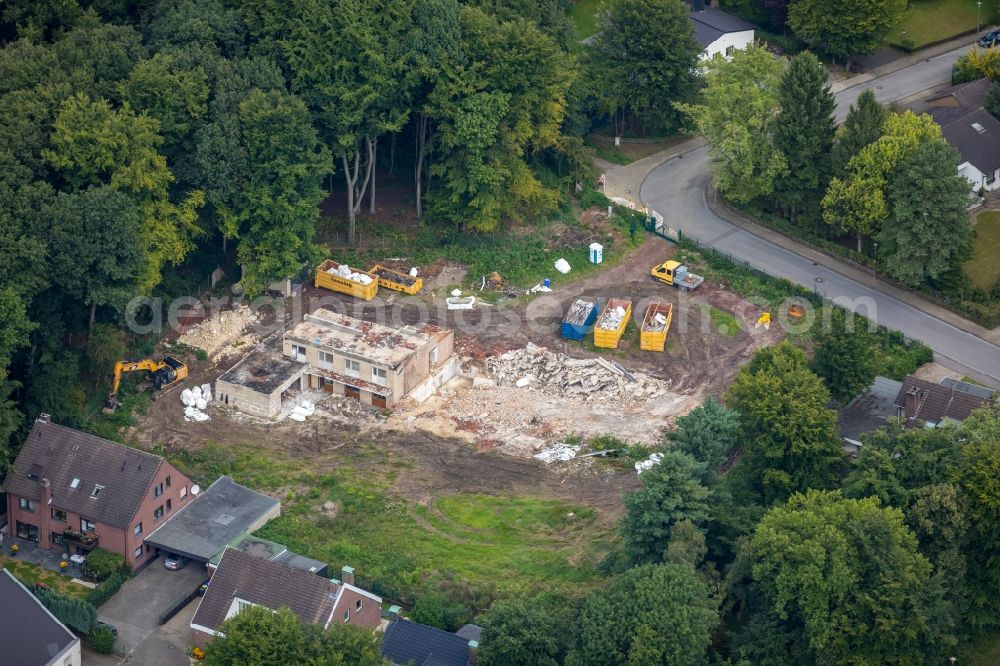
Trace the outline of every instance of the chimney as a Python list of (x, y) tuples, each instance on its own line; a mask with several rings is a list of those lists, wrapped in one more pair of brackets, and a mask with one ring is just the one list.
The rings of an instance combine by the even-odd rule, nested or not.
[(400, 616), (401, 608), (397, 605), (392, 605), (388, 610), (389, 621), (395, 621), (401, 619)]
[(476, 666), (477, 662), (478, 641), (474, 640), (470, 640), (468, 643), (468, 666)]
[(705, 10), (705, 4), (704, 0), (692, 0), (691, 4), (692, 10), (696, 12), (700, 12)]
[(341, 581), (346, 584), (351, 585), (355, 585), (355, 580), (354, 569), (349, 566), (343, 566), (341, 574)]
[(906, 393), (905, 400), (905, 416), (909, 419), (913, 419), (915, 416), (918, 408), (919, 390), (918, 386), (914, 386)]

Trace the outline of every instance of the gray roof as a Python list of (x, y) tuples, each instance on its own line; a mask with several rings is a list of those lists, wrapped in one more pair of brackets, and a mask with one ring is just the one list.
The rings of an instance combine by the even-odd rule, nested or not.
[(307, 623), (325, 625), (333, 610), (340, 585), (311, 573), (247, 554), (231, 548), (225, 551), (192, 620), (192, 624), (216, 630), (222, 625), (235, 597), (275, 610), (286, 606)]
[[(158, 456), (52, 423), (47, 415), (42, 415), (36, 421), (3, 484), (7, 492), (40, 502), (42, 490), (40, 479), (49, 479), (52, 496), (51, 507), (82, 515), (91, 520), (119, 528), (127, 528), (149, 489), (159, 467), (165, 461)], [(104, 488), (97, 498), (90, 497), (97, 484)], [(73, 479), (79, 480), (73, 489)]]
[(695, 39), (705, 48), (723, 35), (728, 33), (750, 31), (755, 29), (753, 25), (743, 20), (712, 7), (706, 7), (702, 10), (688, 12), (693, 23)]
[(946, 387), (955, 389), (984, 399), (988, 399), (992, 398), (994, 391), (990, 388), (973, 384), (953, 378), (943, 378), (939, 383)]
[(936, 123), (943, 126), (960, 118), (969, 112), (983, 106), (991, 83), (989, 79), (984, 78), (972, 82), (955, 85), (936, 95), (924, 101)]
[(456, 631), (455, 634), (467, 640), (474, 640), (478, 643), (481, 639), (481, 635), (483, 630), (481, 626), (473, 624), (466, 624)]
[(984, 174), (990, 175), (1000, 168), (1000, 122), (983, 108), (978, 108), (943, 126), (942, 133), (947, 141), (960, 153), (962, 162), (969, 162)]
[(839, 431), (842, 437), (856, 441), (862, 434), (876, 430), (887, 425), (888, 418), (898, 416), (898, 410), (894, 403), (903, 383), (879, 375), (868, 388), (854, 399), (839, 414)]
[(203, 562), (207, 562), (241, 534), (278, 510), (281, 502), (236, 483), (229, 476), (222, 476), (201, 494), (178, 511), (144, 540), (147, 544)]
[(1, 570), (0, 575), (0, 644), (3, 650), (3, 663), (21, 666), (41, 666), (63, 662), (55, 660), (80, 640), (45, 608), (32, 593), (7, 570)]
[(415, 666), (467, 666), (469, 662), (469, 639), (432, 627), (404, 619), (397, 619), (389, 624), (385, 631), (381, 646), (381, 654), (395, 665), (404, 666), (411, 663)]

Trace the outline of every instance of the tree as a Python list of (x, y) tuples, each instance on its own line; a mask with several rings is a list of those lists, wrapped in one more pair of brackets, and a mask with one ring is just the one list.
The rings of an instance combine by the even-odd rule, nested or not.
[(97, 626), (98, 618), (96, 608), (87, 601), (62, 595), (49, 589), (36, 587), (33, 591), (35, 595), (45, 608), (61, 622), (81, 634), (88, 634)]
[(242, 285), (249, 294), (261, 293), (270, 282), (293, 275), (306, 263), (315, 259), (317, 253), (312, 242), (319, 213), (319, 203), (323, 200), (322, 178), (330, 169), (330, 154), (320, 143), (304, 103), (293, 96), (276, 92), (254, 91), (240, 106), (243, 149), (246, 155), (246, 179), (241, 189), (233, 195), (232, 209), (221, 209), (225, 237), (240, 239), (237, 255), (243, 270)]
[(876, 498), (844, 499), (839, 492), (809, 491), (805, 494), (794, 494), (787, 504), (772, 508), (762, 519), (750, 543), (753, 582), (763, 594), (776, 622), (778, 634), (791, 634), (794, 644), (806, 647), (806, 652), (794, 655), (799, 663), (861, 664), (938, 664), (956, 643), (949, 626), (940, 624), (941, 592), (931, 583), (931, 564), (918, 552), (916, 538), (904, 524), (901, 510), (881, 507)]
[(892, 224), (884, 224), (877, 237), (880, 244), (880, 253), (885, 271), (905, 285), (914, 286), (931, 282), (947, 272), (960, 269), (962, 263), (972, 255), (972, 229), (966, 209), (970, 201), (969, 181), (957, 173), (955, 165), (960, 162), (958, 152), (943, 139), (923, 143), (897, 166), (890, 179), (889, 198), (892, 211)]
[(597, 97), (600, 109), (612, 118), (616, 136), (622, 136), (628, 117), (636, 120), (643, 129), (654, 132), (668, 132), (685, 125), (684, 115), (672, 103), (691, 101), (699, 87), (697, 68), (701, 47), (694, 38), (689, 6), (678, 0), (620, 0), (610, 5), (601, 17), (600, 31), (594, 38), (589, 60), (593, 92)]
[(674, 523), (683, 520), (701, 521), (706, 518), (710, 491), (700, 481), (704, 473), (704, 466), (688, 455), (678, 451), (668, 450), (663, 453), (662, 461), (641, 476), (642, 488), (624, 495), (626, 514), (621, 523), (620, 530), (625, 542), (626, 551), (633, 562), (662, 561), (670, 536), (670, 530)]
[(90, 188), (74, 194), (61, 194), (50, 208), (48, 237), (51, 245), (50, 258), (54, 283), (88, 307), (90, 313), (88, 331), (93, 329), (97, 306), (111, 305), (121, 311), (129, 300), (137, 294), (139, 279), (145, 257), (142, 246), (135, 241), (141, 234), (142, 222), (134, 201), (123, 192), (104, 186)]
[(834, 58), (843, 59), (849, 71), (854, 56), (869, 53), (884, 44), (889, 32), (901, 21), (906, 5), (905, 0), (845, 0), (832, 4), (824, 0), (793, 0), (788, 7), (788, 23), (797, 36), (817, 46)]
[(451, 600), (447, 594), (431, 592), (420, 595), (414, 604), (409, 616), (412, 621), (431, 626), (447, 631), (454, 631), (467, 621), (470, 611), (468, 607), (460, 603)]
[(1000, 616), (1000, 567), (995, 554), (1000, 551), (1000, 407), (993, 406), (977, 409), (962, 425), (959, 435), (964, 441), (954, 476), (962, 495), (962, 504), (970, 526), (967, 551), (969, 579), (968, 588), (971, 606), (969, 620), (975, 627), (996, 627)]
[(71, 189), (79, 190), (96, 185), (108, 185), (131, 195), (143, 223), (137, 238), (144, 252), (139, 284), (140, 291), (148, 293), (161, 279), (163, 267), (168, 263), (179, 263), (193, 246), (191, 237), (198, 233), (196, 210), (205, 202), (203, 193), (196, 190), (189, 193), (180, 204), (170, 201), (169, 185), (174, 179), (163, 156), (156, 151), (162, 143), (158, 121), (146, 115), (136, 115), (128, 104), (115, 111), (105, 99), (93, 102), (86, 96), (78, 93), (64, 101), (55, 122), (50, 149), (43, 150), (44, 159), (56, 169)]
[(831, 152), (835, 131), (833, 117), (835, 102), (831, 93), (827, 70), (811, 52), (805, 52), (793, 57), (782, 76), (778, 91), (778, 101), (781, 109), (774, 127), (774, 147), (783, 154), (787, 163), (788, 174), (776, 182), (776, 196), (781, 206), (790, 212), (794, 220), (801, 212), (812, 218), (818, 209), (822, 191), (827, 187), (831, 173)]
[(908, 110), (903, 114), (887, 116), (882, 136), (876, 141), (864, 147), (849, 161), (845, 178), (833, 178), (822, 203), (824, 221), (842, 231), (856, 233), (859, 253), (863, 236), (876, 236), (881, 230), (883, 222), (891, 215), (886, 191), (893, 170), (911, 155), (923, 144), (941, 137), (940, 127), (926, 114), (917, 115)]
[(841, 404), (845, 404), (871, 384), (877, 375), (875, 351), (871, 342), (871, 337), (865, 327), (867, 321), (853, 314), (837, 309), (829, 330), (823, 330), (817, 338), (818, 344), (811, 365), (814, 372), (823, 379), (833, 398)]
[(480, 666), (505, 666), (509, 664), (517, 664), (525, 666), (556, 666), (561, 663), (561, 643), (559, 636), (562, 629), (552, 614), (538, 604), (536, 600), (518, 599), (496, 602), (477, 620), (484, 629), (477, 659)]
[(282, 608), (276, 611), (260, 606), (253, 606), (226, 620), (221, 629), (222, 635), (216, 637), (205, 650), (204, 666), (290, 666), (304, 664), (319, 666), (389, 666), (381, 656), (377, 640), (370, 631), (349, 625), (334, 623), (325, 632), (321, 627), (304, 624), (290, 609)]
[(676, 421), (677, 429), (668, 433), (667, 438), (678, 449), (705, 465), (707, 477), (713, 477), (716, 469), (724, 463), (729, 455), (737, 447), (740, 431), (739, 415), (735, 411), (727, 409), (718, 401), (711, 396), (705, 399), (704, 403)]
[(713, 631), (718, 624), (717, 602), (710, 586), (696, 575), (691, 566), (671, 564), (647, 564), (630, 569), (613, 580), (608, 588), (591, 593), (585, 600), (580, 613), (578, 643), (567, 659), (567, 666), (616, 666), (622, 664), (649, 666), (682, 666), (708, 664), (707, 651)]
[(837, 432), (837, 413), (825, 406), (829, 400), (829, 392), (818, 377), (810, 371), (804, 353), (786, 341), (776, 346), (759, 350), (737, 376), (726, 396), (727, 403), (740, 414), (744, 429), (743, 457), (751, 467), (758, 486), (769, 501), (785, 498), (794, 492), (812, 488), (830, 488), (836, 477), (836, 470), (843, 460), (843, 453)]
[(873, 89), (864, 90), (859, 96), (856, 104), (851, 105), (833, 149), (833, 160), (835, 172), (842, 175), (850, 160), (864, 148), (878, 140), (882, 135), (886, 117), (886, 110), (876, 99)]
[(729, 62), (720, 56), (702, 64), (706, 85), (702, 96), (704, 101), (697, 104), (678, 103), (676, 107), (690, 115), (711, 146), (711, 171), (717, 187), (734, 201), (745, 203), (772, 193), (777, 179), (787, 173), (788, 167), (784, 156), (775, 146), (772, 138), (775, 117), (779, 111), (778, 91), (781, 82), (784, 65), (761, 46), (755, 45), (735, 52)]
[[(176, 147), (192, 132), (195, 122), (206, 116), (209, 91), (206, 74), (203, 68), (188, 69), (181, 67), (176, 57), (157, 53), (150, 59), (139, 61), (126, 80), (119, 84), (120, 94), (139, 112), (145, 112), (159, 121), (159, 130), (168, 147)], [(168, 150), (169, 156), (176, 158), (172, 151)]]
[(990, 86), (984, 101), (984, 107), (991, 115), (1000, 120), (1000, 82), (994, 80), (990, 85)]

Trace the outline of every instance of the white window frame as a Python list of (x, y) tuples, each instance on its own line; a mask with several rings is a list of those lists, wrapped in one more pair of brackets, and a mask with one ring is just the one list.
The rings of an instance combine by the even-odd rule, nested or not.
[(21, 497), (19, 500), (19, 509), (32, 512), (34, 511), (34, 506), (33, 502), (29, 499)]
[(355, 607), (356, 612), (360, 612), (362, 610), (363, 604), (363, 600), (364, 599), (360, 598), (356, 601), (356, 609)]
[(297, 344), (291, 344), (292, 357), (296, 360), (302, 362), (307, 362), (307, 347)]
[(333, 353), (320, 350), (318, 353), (319, 365), (329, 367), (331, 369), (334, 363), (335, 356)]
[(345, 364), (345, 375), (356, 378), (360, 378), (360, 362), (352, 359), (346, 359)]
[(429, 354), (429, 361), (431, 365), (436, 365), (438, 360), (438, 348), (434, 347)]
[(188, 489), (187, 491), (187, 486), (183, 486), (181, 490), (179, 495), (181, 499), (185, 498), (187, 495)]
[[(233, 597), (232, 601), (225, 617), (226, 621), (250, 607), (258, 607), (267, 608), (259, 604), (237, 597)], [(272, 610), (271, 612), (277, 612)]]
[(134, 558), (137, 559), (141, 558), (141, 557), (143, 553), (143, 547), (140, 545), (135, 549), (134, 554)]
[(350, 609), (346, 609), (344, 612), (343, 617), (343, 622), (346, 623), (350, 621)]
[(98, 498), (102, 492), (106, 488), (99, 484), (95, 484), (95, 485), (90, 496), (92, 498)]
[(96, 531), (96, 523), (88, 519), (81, 517), (80, 522), (81, 532), (86, 533), (92, 532)]
[(134, 535), (137, 536), (141, 535), (143, 531), (143, 525), (141, 521), (135, 525), (134, 530)]
[(70, 484), (70, 488), (72, 489), (76, 489), (78, 488), (80, 483), (80, 479), (76, 477), (74, 477), (71, 482)]
[(386, 386), (388, 374), (387, 370), (373, 366), (371, 370), (372, 382), (379, 385)]

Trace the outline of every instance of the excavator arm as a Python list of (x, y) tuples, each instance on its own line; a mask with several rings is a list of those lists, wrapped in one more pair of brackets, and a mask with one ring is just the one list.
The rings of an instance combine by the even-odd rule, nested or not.
[(115, 364), (113, 385), (110, 394), (109, 399), (113, 399), (118, 393), (120, 386), (121, 378), (123, 373), (143, 370), (153, 372), (162, 367), (163, 363), (155, 361), (151, 359), (145, 359), (132, 362), (120, 361)]

